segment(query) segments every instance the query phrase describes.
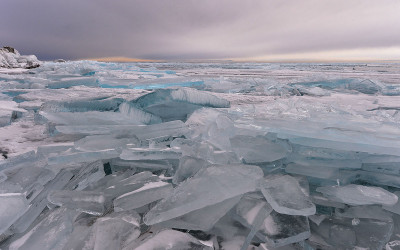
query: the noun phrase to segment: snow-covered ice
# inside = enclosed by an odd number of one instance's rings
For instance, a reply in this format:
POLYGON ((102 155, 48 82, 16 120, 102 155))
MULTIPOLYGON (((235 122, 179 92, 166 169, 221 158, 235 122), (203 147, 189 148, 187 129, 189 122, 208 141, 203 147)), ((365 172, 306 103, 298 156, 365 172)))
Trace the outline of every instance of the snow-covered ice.
POLYGON ((248 249, 331 249, 395 249, 400 243, 400 213, 398 196, 400 189, 400 63, 341 63, 323 64, 297 63, 244 63, 226 62, 204 63, 108 63, 89 61, 39 62, 34 56, 21 56, 18 52, 0 48, 0 249, 248 249))

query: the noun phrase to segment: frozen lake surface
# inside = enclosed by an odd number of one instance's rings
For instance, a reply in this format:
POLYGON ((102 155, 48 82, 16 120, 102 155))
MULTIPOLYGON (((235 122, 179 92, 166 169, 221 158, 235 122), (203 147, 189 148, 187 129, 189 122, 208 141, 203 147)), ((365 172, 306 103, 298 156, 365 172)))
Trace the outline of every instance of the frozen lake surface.
POLYGON ((47 62, 35 69, 0 69, 0 249, 301 249, 398 249, 400 245, 400 205, 397 200, 400 193, 400 63, 344 63, 321 64, 295 63, 289 64, 216 62, 212 63, 105 63, 86 61, 61 63, 47 62))

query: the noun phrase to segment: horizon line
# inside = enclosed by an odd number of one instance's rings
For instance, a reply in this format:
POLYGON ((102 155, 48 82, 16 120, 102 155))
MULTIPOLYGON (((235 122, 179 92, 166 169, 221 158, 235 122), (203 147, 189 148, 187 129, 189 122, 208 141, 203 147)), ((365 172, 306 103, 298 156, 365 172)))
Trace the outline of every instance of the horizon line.
POLYGON ((382 63, 400 63, 400 59, 345 59, 341 60, 333 59, 306 59, 308 58, 300 59, 277 59, 269 60, 242 58, 244 59, 238 58, 214 59, 147 59, 126 57, 114 56, 112 57, 86 58, 71 60, 72 61, 78 61, 85 60, 103 62, 127 63, 132 62, 132 63, 137 62, 159 63, 176 62, 188 62, 186 63, 195 62, 201 63, 214 62, 230 62, 234 63, 238 62, 243 63, 249 62, 247 63, 369 63, 373 62, 382 63))

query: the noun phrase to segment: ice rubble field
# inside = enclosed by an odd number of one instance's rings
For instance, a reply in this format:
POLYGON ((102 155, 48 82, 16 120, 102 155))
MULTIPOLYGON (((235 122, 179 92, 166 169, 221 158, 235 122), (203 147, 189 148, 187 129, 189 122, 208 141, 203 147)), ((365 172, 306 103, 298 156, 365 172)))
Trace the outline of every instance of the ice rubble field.
POLYGON ((16 74, 4 69, 0 76, 0 248, 37 250, 56 249, 229 249, 400 249, 400 131, 400 64, 280 64, 224 63, 151 63, 123 64, 79 61, 62 63, 45 62, 41 67, 16 74))

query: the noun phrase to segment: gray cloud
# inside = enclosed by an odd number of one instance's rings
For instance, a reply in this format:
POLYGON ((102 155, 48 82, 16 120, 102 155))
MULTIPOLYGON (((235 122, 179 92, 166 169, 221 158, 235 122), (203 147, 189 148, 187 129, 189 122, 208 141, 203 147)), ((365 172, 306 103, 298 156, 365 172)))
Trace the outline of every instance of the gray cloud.
POLYGON ((0 12, 0 45, 14 46, 23 53, 36 54, 43 59, 64 58, 71 59, 96 57, 121 56, 154 59, 193 59, 247 57, 275 54, 311 52, 329 50, 400 46, 400 17, 400 2, 396 0, 375 1, 371 0, 346 0, 324 1, 317 0, 295 1, 252 0, 248 1, 226 0, 175 0, 163 1, 155 0, 115 1, 103 0, 71 0, 65 1, 43 0, 2 0, 0 12))

